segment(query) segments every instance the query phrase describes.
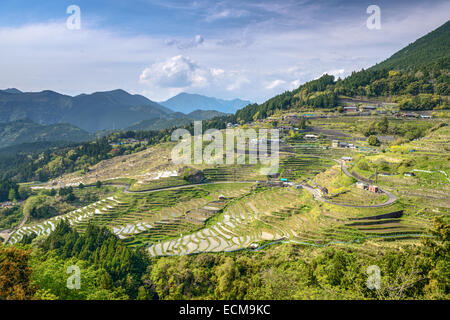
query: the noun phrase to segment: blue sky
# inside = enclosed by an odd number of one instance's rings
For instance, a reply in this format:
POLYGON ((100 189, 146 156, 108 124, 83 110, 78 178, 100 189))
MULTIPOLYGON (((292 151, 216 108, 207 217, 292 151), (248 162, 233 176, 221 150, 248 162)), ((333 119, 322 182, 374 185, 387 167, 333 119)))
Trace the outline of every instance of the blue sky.
POLYGON ((156 101, 164 100, 182 91, 224 98, 242 98, 258 102, 327 73, 345 77, 353 71, 368 67, 387 58, 394 52, 449 20, 450 1, 316 1, 252 1, 228 1, 100 0, 80 1, 17 0, 0 2, 0 88, 16 87, 27 92, 49 89, 72 95, 122 88, 133 93, 142 94, 156 101), (66 10, 69 5, 78 5, 81 10, 81 30, 69 30, 66 26, 67 15, 66 10), (370 14, 365 11, 369 5, 379 5, 381 12, 381 29, 369 30, 365 23, 370 14))

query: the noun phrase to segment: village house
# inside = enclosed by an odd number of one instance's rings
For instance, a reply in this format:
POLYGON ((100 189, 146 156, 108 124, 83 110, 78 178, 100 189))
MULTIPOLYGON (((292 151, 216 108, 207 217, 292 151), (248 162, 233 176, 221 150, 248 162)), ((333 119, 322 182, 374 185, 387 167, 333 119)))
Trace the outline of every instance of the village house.
POLYGON ((289 114, 291 115, 286 115, 282 118, 285 120, 298 120, 299 118, 300 117, 296 114, 289 114))
POLYGON ((317 135, 311 134, 307 134, 303 137, 306 139, 317 139, 318 137, 317 135))
POLYGON ((9 201, 5 201, 7 202, 0 203, 0 208, 10 208, 14 206, 15 205, 11 202, 9 201))
POLYGON ((361 109, 364 111, 372 111, 376 110, 376 107, 371 105, 364 105, 366 106, 362 106, 361 109))
POLYGON ((379 188, 377 186, 373 185, 369 185, 368 189, 370 192, 377 193, 379 192, 379 188))
POLYGON ((283 130, 287 130, 285 131, 292 130, 293 130, 293 126, 281 126, 276 129, 283 130))
POLYGON ((340 158, 342 159, 341 160, 345 161, 346 162, 352 161, 353 159, 353 158, 348 156, 344 156, 340 158))
POLYGON ((359 109, 355 106, 346 106, 343 108, 345 112, 357 112, 358 110, 359 109))
POLYGON ((340 145, 339 140, 332 140, 331 147, 336 148, 338 148, 340 145))
POLYGON ((355 184, 357 188, 365 190, 369 189, 368 188, 368 184, 364 183, 365 182, 357 181, 359 182, 355 182, 357 183, 355 184))

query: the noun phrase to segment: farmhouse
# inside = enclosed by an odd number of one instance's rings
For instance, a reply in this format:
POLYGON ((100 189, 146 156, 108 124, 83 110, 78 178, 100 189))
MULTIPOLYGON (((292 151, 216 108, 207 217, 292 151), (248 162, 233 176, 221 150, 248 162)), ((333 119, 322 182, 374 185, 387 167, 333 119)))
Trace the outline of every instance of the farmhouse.
POLYGON ((283 130, 292 130, 293 128, 293 126, 281 126, 276 129, 283 130))
POLYGON ((336 148, 340 146, 339 140, 332 140, 332 142, 331 146, 334 148, 336 148))
POLYGON ((375 193, 379 192, 379 188, 377 186, 373 185, 369 185, 368 188, 369 191, 375 193))
POLYGON ((358 181, 357 183, 356 181, 356 187, 360 189, 367 190, 368 188, 368 184, 367 184, 363 182, 358 181))
POLYGON ((354 159, 352 157, 344 156, 340 158, 342 159, 340 160, 342 160, 346 162, 352 161, 354 159))
POLYGON ((319 137, 316 135, 312 134, 308 134, 303 137, 306 139, 316 139, 319 137))
POLYGON ((344 109, 345 112, 357 112, 358 110, 359 109, 355 106, 345 106, 344 109))
POLYGON ((8 201, 6 202, 0 203, 0 208, 11 208, 14 204, 12 202, 8 201))
POLYGON ((289 121, 293 121, 295 122, 299 120, 301 118, 296 114, 290 114, 292 115, 287 115, 283 117, 284 120, 289 121))
POLYGON ((362 106, 362 109, 365 111, 371 111, 376 110, 376 107, 371 105, 364 105, 366 106, 362 106))

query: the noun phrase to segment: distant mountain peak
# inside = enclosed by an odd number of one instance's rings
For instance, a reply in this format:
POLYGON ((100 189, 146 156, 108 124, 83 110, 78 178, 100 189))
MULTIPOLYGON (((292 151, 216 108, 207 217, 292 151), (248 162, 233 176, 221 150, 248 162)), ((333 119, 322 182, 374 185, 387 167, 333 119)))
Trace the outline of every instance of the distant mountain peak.
POLYGON ((7 88, 9 89, 1 90, 0 91, 13 94, 18 94, 23 93, 23 92, 15 88, 7 88))
POLYGON ((0 91, 0 103, 0 122, 9 122, 23 118, 28 118, 37 123, 48 125, 58 123, 69 123, 82 129, 91 132, 102 130, 119 129, 125 128, 140 120, 165 117, 173 111, 141 95, 133 95, 121 89, 111 91, 97 92, 90 94, 81 94, 74 97, 47 90, 39 92, 21 92, 16 94, 0 91))
POLYGON ((198 94, 182 92, 167 100, 159 103, 164 106, 169 108, 175 111, 186 113, 186 114, 196 110, 216 110, 225 113, 233 113, 239 109, 242 108, 251 103, 250 101, 242 100, 237 98, 230 100, 226 100, 213 97, 210 97, 198 94))

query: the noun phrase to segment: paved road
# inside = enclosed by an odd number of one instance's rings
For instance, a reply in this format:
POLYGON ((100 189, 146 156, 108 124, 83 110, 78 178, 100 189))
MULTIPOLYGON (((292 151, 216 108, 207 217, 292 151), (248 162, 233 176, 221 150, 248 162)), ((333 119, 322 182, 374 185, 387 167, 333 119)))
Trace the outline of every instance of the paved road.
MULTIPOLYGON (((182 185, 183 186, 165 187, 156 189, 139 191, 129 191, 130 185, 114 184, 105 184, 105 185, 118 187, 123 189, 124 193, 135 194, 150 193, 168 190, 174 190, 196 186, 209 185, 220 184, 251 183, 255 183, 258 181, 216 181, 212 182, 207 182, 203 183, 182 185)), ((312 194, 315 199, 317 200, 335 205, 347 207, 366 208, 374 208, 386 206, 394 203, 397 199, 393 194, 387 191, 380 188, 380 191, 384 192, 388 196, 388 200, 381 204, 366 206, 348 204, 338 203, 333 202, 323 198, 318 190, 306 185, 299 185, 303 188, 312 194)), ((17 230, 21 228, 25 223, 29 217, 25 216, 21 222, 18 227, 14 228, 10 234, 6 234, 7 237, 4 242, 5 243, 9 240, 10 236, 17 230)), ((349 176, 356 178, 359 182, 360 180, 358 177, 354 177, 340 161, 334 160, 339 164, 340 164, 344 173, 349 176)), ((96 186, 86 186, 87 188, 96 186)), ((3 236, 5 234, 3 231, 3 236)))
POLYGON ((212 182, 208 182, 192 184, 180 185, 182 186, 164 187, 155 189, 139 191, 130 191, 130 186, 128 185, 112 184, 106 184, 104 185, 122 188, 123 188, 124 193, 134 194, 147 193, 170 190, 175 190, 179 189, 205 185, 224 184, 243 183, 241 184, 250 183, 255 183, 258 181, 216 181, 212 182))
MULTIPOLYGON (((342 206, 348 207, 365 208, 374 208, 387 206, 393 203, 397 200, 397 197, 390 192, 386 190, 379 188, 380 191, 384 193, 388 196, 388 198, 384 203, 380 204, 366 206, 358 205, 347 204, 337 203, 330 201, 321 197, 318 191, 309 187, 303 187, 306 189, 315 196, 316 199, 332 204, 342 206)), ((349 172, 345 164, 338 160, 333 160, 336 162, 341 166, 343 172, 348 176, 356 179, 361 182, 365 182, 358 177, 349 172)))

